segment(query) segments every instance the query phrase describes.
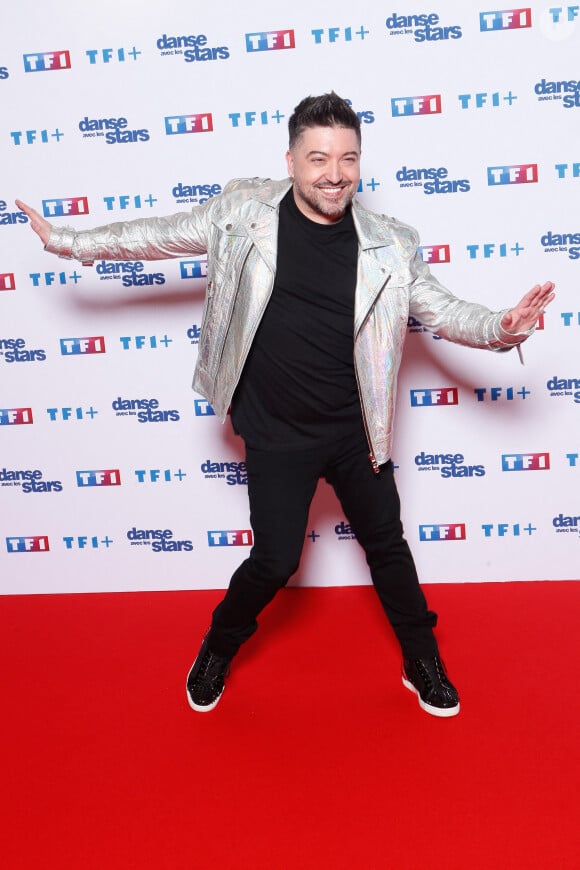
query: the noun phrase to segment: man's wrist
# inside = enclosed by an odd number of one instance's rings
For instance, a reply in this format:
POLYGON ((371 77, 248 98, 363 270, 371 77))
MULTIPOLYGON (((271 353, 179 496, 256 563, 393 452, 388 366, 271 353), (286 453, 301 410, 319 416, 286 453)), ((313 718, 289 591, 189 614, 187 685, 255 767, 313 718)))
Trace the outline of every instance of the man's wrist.
POLYGON ((535 328, 535 324, 527 330, 521 330, 516 332, 512 332, 500 324, 501 332, 505 335, 516 338, 525 338, 530 336, 534 332, 535 328))

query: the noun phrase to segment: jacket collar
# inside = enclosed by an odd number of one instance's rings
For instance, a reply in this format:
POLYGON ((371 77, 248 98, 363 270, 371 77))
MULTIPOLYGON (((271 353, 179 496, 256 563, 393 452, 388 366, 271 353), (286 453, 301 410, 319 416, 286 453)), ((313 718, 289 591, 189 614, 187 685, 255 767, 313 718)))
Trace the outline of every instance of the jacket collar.
POLYGON ((255 199, 266 205, 277 208, 283 198, 291 187, 292 183, 291 178, 281 180, 261 179, 256 179, 257 184, 255 191, 250 195, 255 199))
MULTIPOLYGON (((369 251, 387 247, 394 244, 395 240, 389 228, 389 220, 383 216, 368 210, 354 198, 352 205, 353 219, 361 250, 355 305, 355 336, 359 331, 375 300, 389 278, 389 270, 369 251)), ((293 184, 291 179, 277 180, 255 178, 235 180, 229 183, 226 190, 245 190, 249 197, 272 209, 271 213, 249 226, 248 233, 274 276, 276 267, 277 237, 274 229, 277 218, 277 210, 281 201, 293 184)))
POLYGON ((357 234, 362 250, 366 250, 392 245, 394 240, 385 225, 386 221, 384 216, 368 210, 360 204, 355 197, 352 204, 352 210, 353 218, 357 234))
MULTIPOLYGON (((354 223, 361 248, 364 250, 391 245, 393 241, 389 233, 385 231, 385 217, 368 210, 355 198, 352 203, 352 211, 354 223)), ((292 185, 291 178, 281 180, 259 179, 254 180, 255 190, 249 195, 262 203, 276 209, 292 185)))

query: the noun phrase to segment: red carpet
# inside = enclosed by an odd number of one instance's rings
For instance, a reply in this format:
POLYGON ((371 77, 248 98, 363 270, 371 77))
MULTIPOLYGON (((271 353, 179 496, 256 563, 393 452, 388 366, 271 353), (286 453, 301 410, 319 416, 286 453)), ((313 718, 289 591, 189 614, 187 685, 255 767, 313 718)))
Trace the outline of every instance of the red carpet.
POLYGON ((455 719, 441 720, 426 715, 400 681, 398 652, 371 588, 285 589, 263 617, 260 630, 239 656, 219 707, 210 714, 195 714, 185 702, 184 680, 219 592, 0 597, 3 662, 1 861, 6 870, 116 870, 121 868, 258 870, 268 868, 484 870, 510 868, 567 870, 580 867, 578 779, 580 774, 578 614, 580 610, 580 582, 443 585, 425 587, 430 605, 440 612, 439 642, 451 675, 461 690, 463 711, 455 719))

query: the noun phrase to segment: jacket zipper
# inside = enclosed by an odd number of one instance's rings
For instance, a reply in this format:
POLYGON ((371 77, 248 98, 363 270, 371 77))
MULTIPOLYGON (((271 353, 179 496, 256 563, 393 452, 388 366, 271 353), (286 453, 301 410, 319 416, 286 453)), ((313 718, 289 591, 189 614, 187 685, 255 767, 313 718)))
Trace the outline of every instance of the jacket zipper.
POLYGON ((374 454, 368 428, 364 403, 360 387, 360 384, 355 359, 354 366, 355 375, 361 408, 361 414, 367 442, 369 449, 368 457, 373 471, 376 475, 380 472, 380 468, 374 454))
MULTIPOLYGON (((361 409, 363 424, 369 450, 368 458, 370 462, 373 471, 376 475, 381 471, 373 450, 372 442, 370 437, 363 397, 360 385, 356 363, 356 358, 354 361, 354 368, 361 409)), ((375 299, 368 310, 354 338, 355 344, 357 336, 363 328, 374 306, 375 299)), ((390 279, 390 274, 381 288, 381 293, 390 279)), ((354 354, 354 345, 353 352, 354 354)))
MULTIPOLYGON (((261 310, 255 326, 250 336, 247 350, 243 357, 235 383, 232 388, 228 402, 228 407, 230 407, 236 389, 239 383, 242 372, 250 350, 252 346, 254 337, 258 329, 269 301, 272 295, 274 281, 273 281, 267 298, 261 310)), ((235 296, 230 308, 227 326, 225 333, 224 342, 222 346, 218 368, 221 363, 228 331, 229 331, 235 305, 235 296)), ((240 275, 245 265, 251 250, 251 247, 245 256, 240 275)), ((239 284, 236 292, 236 296, 239 289, 239 284)))

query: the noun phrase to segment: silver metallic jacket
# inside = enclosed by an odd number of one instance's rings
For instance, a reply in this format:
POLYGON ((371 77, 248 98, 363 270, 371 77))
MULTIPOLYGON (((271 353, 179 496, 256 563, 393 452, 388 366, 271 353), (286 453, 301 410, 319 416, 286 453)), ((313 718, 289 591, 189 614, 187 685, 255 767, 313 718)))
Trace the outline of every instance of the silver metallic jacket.
MULTIPOLYGON (((110 224, 80 233, 66 227, 53 229, 45 250, 90 265, 96 260, 151 260, 208 253, 207 290, 193 388, 209 400, 217 416, 224 420, 259 324, 271 295, 276 271, 278 205, 292 184, 290 180, 239 179, 229 182, 222 194, 185 213, 110 224)), ((514 336, 502 331, 500 323, 503 312, 494 313, 484 306, 459 300, 439 283, 417 253, 419 241, 416 230, 389 217, 365 210, 355 199, 352 209, 359 245, 354 321, 354 351, 355 369, 373 468, 387 461, 391 453, 397 377, 410 314, 443 338, 468 346, 499 350, 517 345, 529 334, 514 336)))

